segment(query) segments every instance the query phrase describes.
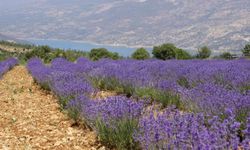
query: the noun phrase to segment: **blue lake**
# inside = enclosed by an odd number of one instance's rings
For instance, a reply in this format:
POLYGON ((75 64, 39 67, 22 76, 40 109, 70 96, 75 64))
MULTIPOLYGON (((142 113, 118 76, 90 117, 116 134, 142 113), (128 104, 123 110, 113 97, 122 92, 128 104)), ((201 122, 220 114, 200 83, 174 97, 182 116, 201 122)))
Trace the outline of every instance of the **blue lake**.
MULTIPOLYGON (((47 45, 53 48, 59 48, 67 50, 67 49, 80 50, 85 51, 89 51, 94 48, 105 48, 109 50, 109 51, 116 52, 125 57, 129 56, 137 49, 135 48, 128 47, 122 46, 114 46, 98 44, 91 43, 85 42, 79 42, 73 41, 63 40, 39 39, 29 39, 26 41, 28 41, 33 44, 38 45, 47 45)), ((151 49, 147 49, 150 51, 151 51, 151 49)))

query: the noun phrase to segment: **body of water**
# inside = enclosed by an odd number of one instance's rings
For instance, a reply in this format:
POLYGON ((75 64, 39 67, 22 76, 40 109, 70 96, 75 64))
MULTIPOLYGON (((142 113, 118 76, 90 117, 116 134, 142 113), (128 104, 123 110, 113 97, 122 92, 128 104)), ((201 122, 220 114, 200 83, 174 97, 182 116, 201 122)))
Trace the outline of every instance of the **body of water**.
MULTIPOLYGON (((67 50, 67 49, 80 50, 85 51, 89 51, 94 48, 105 48, 112 52, 116 52, 125 57, 129 56, 138 48, 134 48, 122 46, 113 46, 100 44, 96 44, 87 42, 81 42, 64 40, 40 39, 26 39, 31 43, 37 45, 47 45, 53 48, 59 48, 67 50)), ((148 51, 151 51, 151 49, 148 49, 148 51)))

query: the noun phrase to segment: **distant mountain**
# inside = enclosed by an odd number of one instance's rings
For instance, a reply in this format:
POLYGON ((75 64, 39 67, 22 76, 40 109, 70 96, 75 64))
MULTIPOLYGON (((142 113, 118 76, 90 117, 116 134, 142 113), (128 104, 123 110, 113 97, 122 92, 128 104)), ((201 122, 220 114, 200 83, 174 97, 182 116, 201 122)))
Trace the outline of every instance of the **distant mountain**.
POLYGON ((9 36, 4 35, 0 33, 0 41, 3 41, 1 40, 6 41, 18 43, 30 43, 24 40, 17 39, 9 36))
POLYGON ((42 38, 90 41, 98 43, 117 45, 122 44, 132 46, 150 46, 168 42, 174 43, 178 46, 190 50, 194 50, 201 46, 206 45, 212 48, 218 52, 231 51, 238 52, 246 43, 250 41, 250 0, 69 0, 1 0, 0 7, 0 32, 20 38, 42 38))
POLYGON ((1 34, 0 35, 0 41, 4 40, 4 41, 17 42, 18 40, 5 35, 1 34))

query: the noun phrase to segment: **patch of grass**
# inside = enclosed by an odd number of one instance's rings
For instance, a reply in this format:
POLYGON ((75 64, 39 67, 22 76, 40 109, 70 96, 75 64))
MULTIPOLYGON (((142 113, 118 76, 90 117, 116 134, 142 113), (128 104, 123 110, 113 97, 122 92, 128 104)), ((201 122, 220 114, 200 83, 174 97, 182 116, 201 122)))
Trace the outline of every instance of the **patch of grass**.
POLYGON ((96 127, 98 132, 99 137, 102 143, 109 146, 110 147, 114 147, 120 150, 124 150, 128 149, 129 150, 133 150, 138 149, 138 146, 133 139, 133 135, 135 131, 136 130, 137 130, 138 123, 136 120, 132 120, 126 119, 122 120, 114 121, 111 126, 106 124, 105 122, 99 119, 96 123, 96 127))
POLYGON ((236 116, 235 119, 239 122, 241 123, 241 129, 245 129, 247 125, 247 116, 248 118, 250 108, 249 107, 245 107, 245 108, 238 109, 236 112, 236 116))
POLYGON ((114 91, 118 94, 124 94, 128 97, 131 97, 134 93, 135 89, 132 85, 128 83, 126 84, 122 83, 118 80, 115 78, 105 78, 97 77, 93 77, 89 79, 92 81, 92 85, 93 85, 99 89, 101 90, 110 91, 114 91))
POLYGON ((183 77, 182 77, 178 79, 177 82, 180 86, 187 88, 190 88, 191 86, 187 78, 183 77))
POLYGON ((68 109, 67 107, 67 112, 68 116, 74 120, 76 124, 77 122, 78 124, 80 117, 81 117, 79 108, 75 107, 69 107, 68 109))
POLYGON ((73 96, 65 97, 60 97, 58 96, 60 107, 61 105, 62 109, 65 109, 68 104, 70 101, 71 100, 75 98, 73 96))
POLYGON ((179 95, 173 93, 169 91, 164 91, 158 90, 150 87, 146 87, 144 88, 137 88, 135 91, 135 96, 141 98, 148 99, 152 101, 155 101, 161 103, 164 108, 168 106, 174 105, 178 108, 180 109, 184 109, 184 105, 181 103, 179 95))

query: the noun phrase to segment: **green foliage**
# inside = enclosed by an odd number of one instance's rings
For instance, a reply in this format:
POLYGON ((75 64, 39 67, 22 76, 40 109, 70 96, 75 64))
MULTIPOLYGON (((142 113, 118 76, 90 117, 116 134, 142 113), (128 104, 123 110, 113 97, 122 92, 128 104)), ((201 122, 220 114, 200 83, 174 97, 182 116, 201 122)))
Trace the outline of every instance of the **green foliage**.
MULTIPOLYGON (((8 52, 10 51, 0 49, 0 60, 3 59, 5 59, 9 57, 15 57, 19 59, 19 62, 24 64, 28 60, 33 57, 37 57, 42 59, 45 63, 50 63, 54 58, 61 57, 73 62, 77 60, 77 58, 82 57, 88 57, 88 52, 73 50, 54 49, 48 46, 37 46, 25 44, 21 44, 4 41, 0 41, 1 46, 2 45, 9 46, 26 49, 26 51, 17 52, 19 51, 13 52, 8 52)), ((118 54, 114 54, 114 58, 119 56, 118 55, 118 54)))
POLYGON ((114 120, 112 124, 112 128, 110 125, 106 125, 103 121, 99 119, 96 123, 96 127, 98 132, 98 134, 102 143, 111 147, 115 147, 120 150, 133 149, 137 149, 137 146, 134 140, 133 139, 133 135, 135 131, 138 127, 138 121, 134 120, 127 119, 119 120, 114 120))
POLYGON ((175 54, 176 56, 175 52, 177 48, 176 48, 174 44, 168 43, 167 44, 163 44, 159 46, 154 46, 152 54, 153 54, 155 58, 164 60, 171 59, 175 58, 175 54))
POLYGON ((48 83, 41 83, 40 85, 41 89, 48 91, 51 91, 50 87, 48 83))
POLYGON ((148 51, 144 48, 140 48, 138 49, 133 53, 131 57, 134 59, 141 60, 149 59, 150 57, 150 55, 148 51))
POLYGON ((11 53, 10 53, 6 51, 0 50, 0 61, 3 61, 12 56, 11 53))
POLYGON ((63 53, 61 55, 63 56, 57 56, 59 57, 63 57, 68 60, 72 62, 76 61, 79 57, 88 57, 88 53, 83 51, 71 50, 67 50, 60 53, 63 53))
POLYGON ((79 107, 82 105, 75 105, 75 106, 67 108, 67 113, 70 118, 71 118, 76 122, 74 123, 78 123, 79 122, 81 117, 81 113, 79 112, 81 112, 81 108, 79 107))
POLYGON ((111 56, 111 58, 114 60, 117 60, 122 58, 122 56, 121 56, 116 52, 115 52, 111 53, 112 58, 111 56))
POLYGON ((249 112, 250 108, 248 107, 243 107, 245 108, 238 109, 236 112, 236 120, 241 123, 241 127, 242 129, 246 129, 247 123, 247 119, 249 112))
POLYGON ((161 103, 163 108, 167 107, 168 106, 175 105, 177 108, 182 109, 184 108, 180 100, 180 97, 177 95, 169 91, 163 91, 148 87, 144 87, 146 88, 136 88, 135 92, 135 96, 141 98, 150 99, 148 100, 155 101, 161 103))
POLYGON ((225 52, 223 53, 218 57, 224 59, 229 60, 233 59, 233 55, 229 52, 225 52))
POLYGON ((191 86, 187 78, 183 77, 180 77, 177 81, 177 83, 181 86, 186 88, 190 88, 191 86))
POLYGON ((119 54, 115 52, 116 53, 111 52, 104 48, 99 48, 95 49, 92 49, 89 54, 89 57, 93 60, 95 61, 100 59, 103 58, 110 58, 116 60, 120 58, 119 54))
POLYGON ((93 77, 89 79, 91 80, 93 85, 99 89, 109 91, 114 91, 118 94, 124 94, 128 97, 132 96, 135 90, 135 89, 131 84, 125 83, 127 84, 122 83, 118 80, 114 78, 109 78, 93 77))
POLYGON ((181 49, 176 47, 174 44, 168 43, 167 44, 159 45, 161 46, 156 46, 153 48, 153 52, 151 53, 155 56, 153 57, 164 60, 171 59, 191 59, 192 57, 189 53, 184 50, 181 49))
POLYGON ((74 96, 62 97, 58 96, 60 107, 61 105, 61 108, 65 109, 67 105, 71 100, 75 98, 74 96))
POLYGON ((204 46, 199 49, 198 50, 197 58, 201 59, 205 59, 210 57, 211 53, 211 50, 206 46, 204 46))
POLYGON ((242 51, 243 55, 246 56, 250 56, 250 44, 246 44, 243 50, 242 51))
POLYGON ((187 52, 181 49, 178 49, 178 47, 175 51, 176 55, 176 59, 181 59, 185 60, 188 59, 192 59, 192 56, 187 52))

